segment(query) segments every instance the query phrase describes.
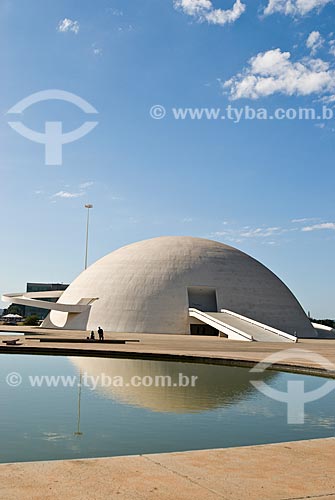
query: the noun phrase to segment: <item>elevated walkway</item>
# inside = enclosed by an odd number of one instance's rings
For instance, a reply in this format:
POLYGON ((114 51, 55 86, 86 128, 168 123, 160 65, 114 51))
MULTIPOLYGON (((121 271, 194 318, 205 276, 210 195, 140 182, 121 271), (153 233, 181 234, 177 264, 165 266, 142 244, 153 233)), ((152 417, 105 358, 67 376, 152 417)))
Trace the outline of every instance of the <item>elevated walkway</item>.
POLYGON ((90 306, 97 298, 83 298, 79 300, 77 304, 68 304, 56 302, 50 302, 45 299, 56 299, 61 297, 64 291, 33 292, 4 294, 1 298, 4 302, 8 302, 20 305, 39 308, 48 310, 79 314, 88 310, 90 306))
POLYGON ((209 325, 221 332, 229 338, 233 340, 248 341, 273 342, 297 342, 297 337, 251 319, 228 310, 221 310, 221 312, 204 312, 197 309, 191 308, 189 310, 189 315, 204 323, 209 325))

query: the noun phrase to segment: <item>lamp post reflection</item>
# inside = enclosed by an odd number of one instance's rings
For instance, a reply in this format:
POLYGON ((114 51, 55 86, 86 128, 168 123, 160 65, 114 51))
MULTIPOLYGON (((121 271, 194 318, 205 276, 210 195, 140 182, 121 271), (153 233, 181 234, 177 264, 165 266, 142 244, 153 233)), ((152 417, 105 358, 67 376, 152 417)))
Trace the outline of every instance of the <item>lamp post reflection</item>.
POLYGON ((81 401, 82 381, 82 371, 80 370, 79 382, 78 387, 78 404, 77 423, 77 431, 74 432, 74 435, 79 437, 80 436, 84 435, 83 434, 80 430, 81 409, 81 401))

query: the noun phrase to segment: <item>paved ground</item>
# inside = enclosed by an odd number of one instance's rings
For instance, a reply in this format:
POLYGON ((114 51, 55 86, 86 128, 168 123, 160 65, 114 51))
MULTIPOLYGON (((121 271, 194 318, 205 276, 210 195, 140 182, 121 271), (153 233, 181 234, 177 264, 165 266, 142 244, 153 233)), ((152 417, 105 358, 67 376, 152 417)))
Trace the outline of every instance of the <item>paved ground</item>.
POLYGON ((335 497, 335 438, 314 440, 267 445, 203 451, 83 460, 6 464, 0 465, 0 498, 6 500, 56 500, 60 499, 79 500, 112 499, 209 500, 218 498, 236 500, 271 500, 306 499, 329 500, 335 497))
MULTIPOLYGON (((328 369, 328 376, 335 376, 335 340, 321 340, 299 339, 298 343, 285 343, 245 342, 228 340, 224 338, 214 337, 147 334, 115 334, 107 333, 106 338, 123 339, 139 339, 140 343, 132 343, 121 345, 90 343, 40 343, 37 339, 41 336, 45 337, 86 338, 87 334, 81 332, 32 329, 22 327, 15 328, 30 334, 36 340, 29 340, 22 336, 22 345, 17 347, 11 347, 3 345, 2 340, 10 338, 20 338, 11 336, 7 337, 0 333, 0 352, 20 353, 53 354, 97 356, 157 357, 170 359, 208 361, 212 362, 239 362, 247 364, 257 362, 276 352, 289 349, 293 354, 291 359, 278 361, 278 365, 283 368, 285 364, 291 367, 318 368, 317 360, 312 354, 320 354, 329 360, 329 365, 320 370, 319 374, 328 369), (297 352, 302 349, 312 353, 310 359, 302 359, 297 352)), ((16 329, 12 327, 0 327, 0 330, 7 330, 13 333, 16 329)))

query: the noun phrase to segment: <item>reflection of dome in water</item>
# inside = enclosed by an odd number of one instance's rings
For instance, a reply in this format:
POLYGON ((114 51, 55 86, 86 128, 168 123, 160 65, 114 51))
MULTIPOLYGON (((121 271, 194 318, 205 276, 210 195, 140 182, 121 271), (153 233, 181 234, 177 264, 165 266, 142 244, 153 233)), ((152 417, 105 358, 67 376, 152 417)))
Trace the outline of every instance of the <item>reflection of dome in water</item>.
MULTIPOLYGON (((101 374, 111 377, 123 377, 125 384, 129 383, 133 376, 145 377, 170 376, 173 383, 178 382, 179 372, 189 377, 198 376, 194 387, 178 387, 148 386, 102 387, 98 384, 97 389, 107 397, 120 400, 125 403, 150 409, 154 411, 163 412, 186 413, 204 411, 228 405, 238 401, 254 389, 249 380, 255 378, 255 374, 250 374, 248 368, 232 367, 217 365, 174 362, 128 359, 101 358, 76 357, 70 359, 77 369, 88 376, 92 376, 97 380, 101 380, 101 374)), ((274 374, 270 372, 266 372, 256 378, 264 380, 272 378, 274 374)))
POLYGON ((90 304, 90 308, 80 314, 74 314, 53 310, 44 326, 56 326, 71 329, 87 330, 96 329, 99 324, 107 331, 116 332, 190 334, 189 307, 210 311, 230 310, 289 333, 304 335, 316 335, 307 317, 299 304, 288 288, 268 269, 251 257, 232 247, 210 240, 188 237, 161 237, 135 243, 119 249, 100 259, 77 277, 62 295, 58 302, 65 304, 90 304), (90 299, 99 299, 90 303, 90 299))

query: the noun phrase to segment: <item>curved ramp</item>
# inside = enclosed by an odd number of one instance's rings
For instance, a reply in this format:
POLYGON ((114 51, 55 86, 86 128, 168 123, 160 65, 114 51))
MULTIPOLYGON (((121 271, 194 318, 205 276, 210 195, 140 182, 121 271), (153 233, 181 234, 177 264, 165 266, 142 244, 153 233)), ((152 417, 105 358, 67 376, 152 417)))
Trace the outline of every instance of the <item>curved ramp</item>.
POLYGON ((189 315, 213 327, 223 333, 230 339, 234 340, 247 341, 274 342, 297 342, 297 337, 279 330, 228 310, 221 310, 221 312, 205 312, 190 308, 189 311, 189 315))

